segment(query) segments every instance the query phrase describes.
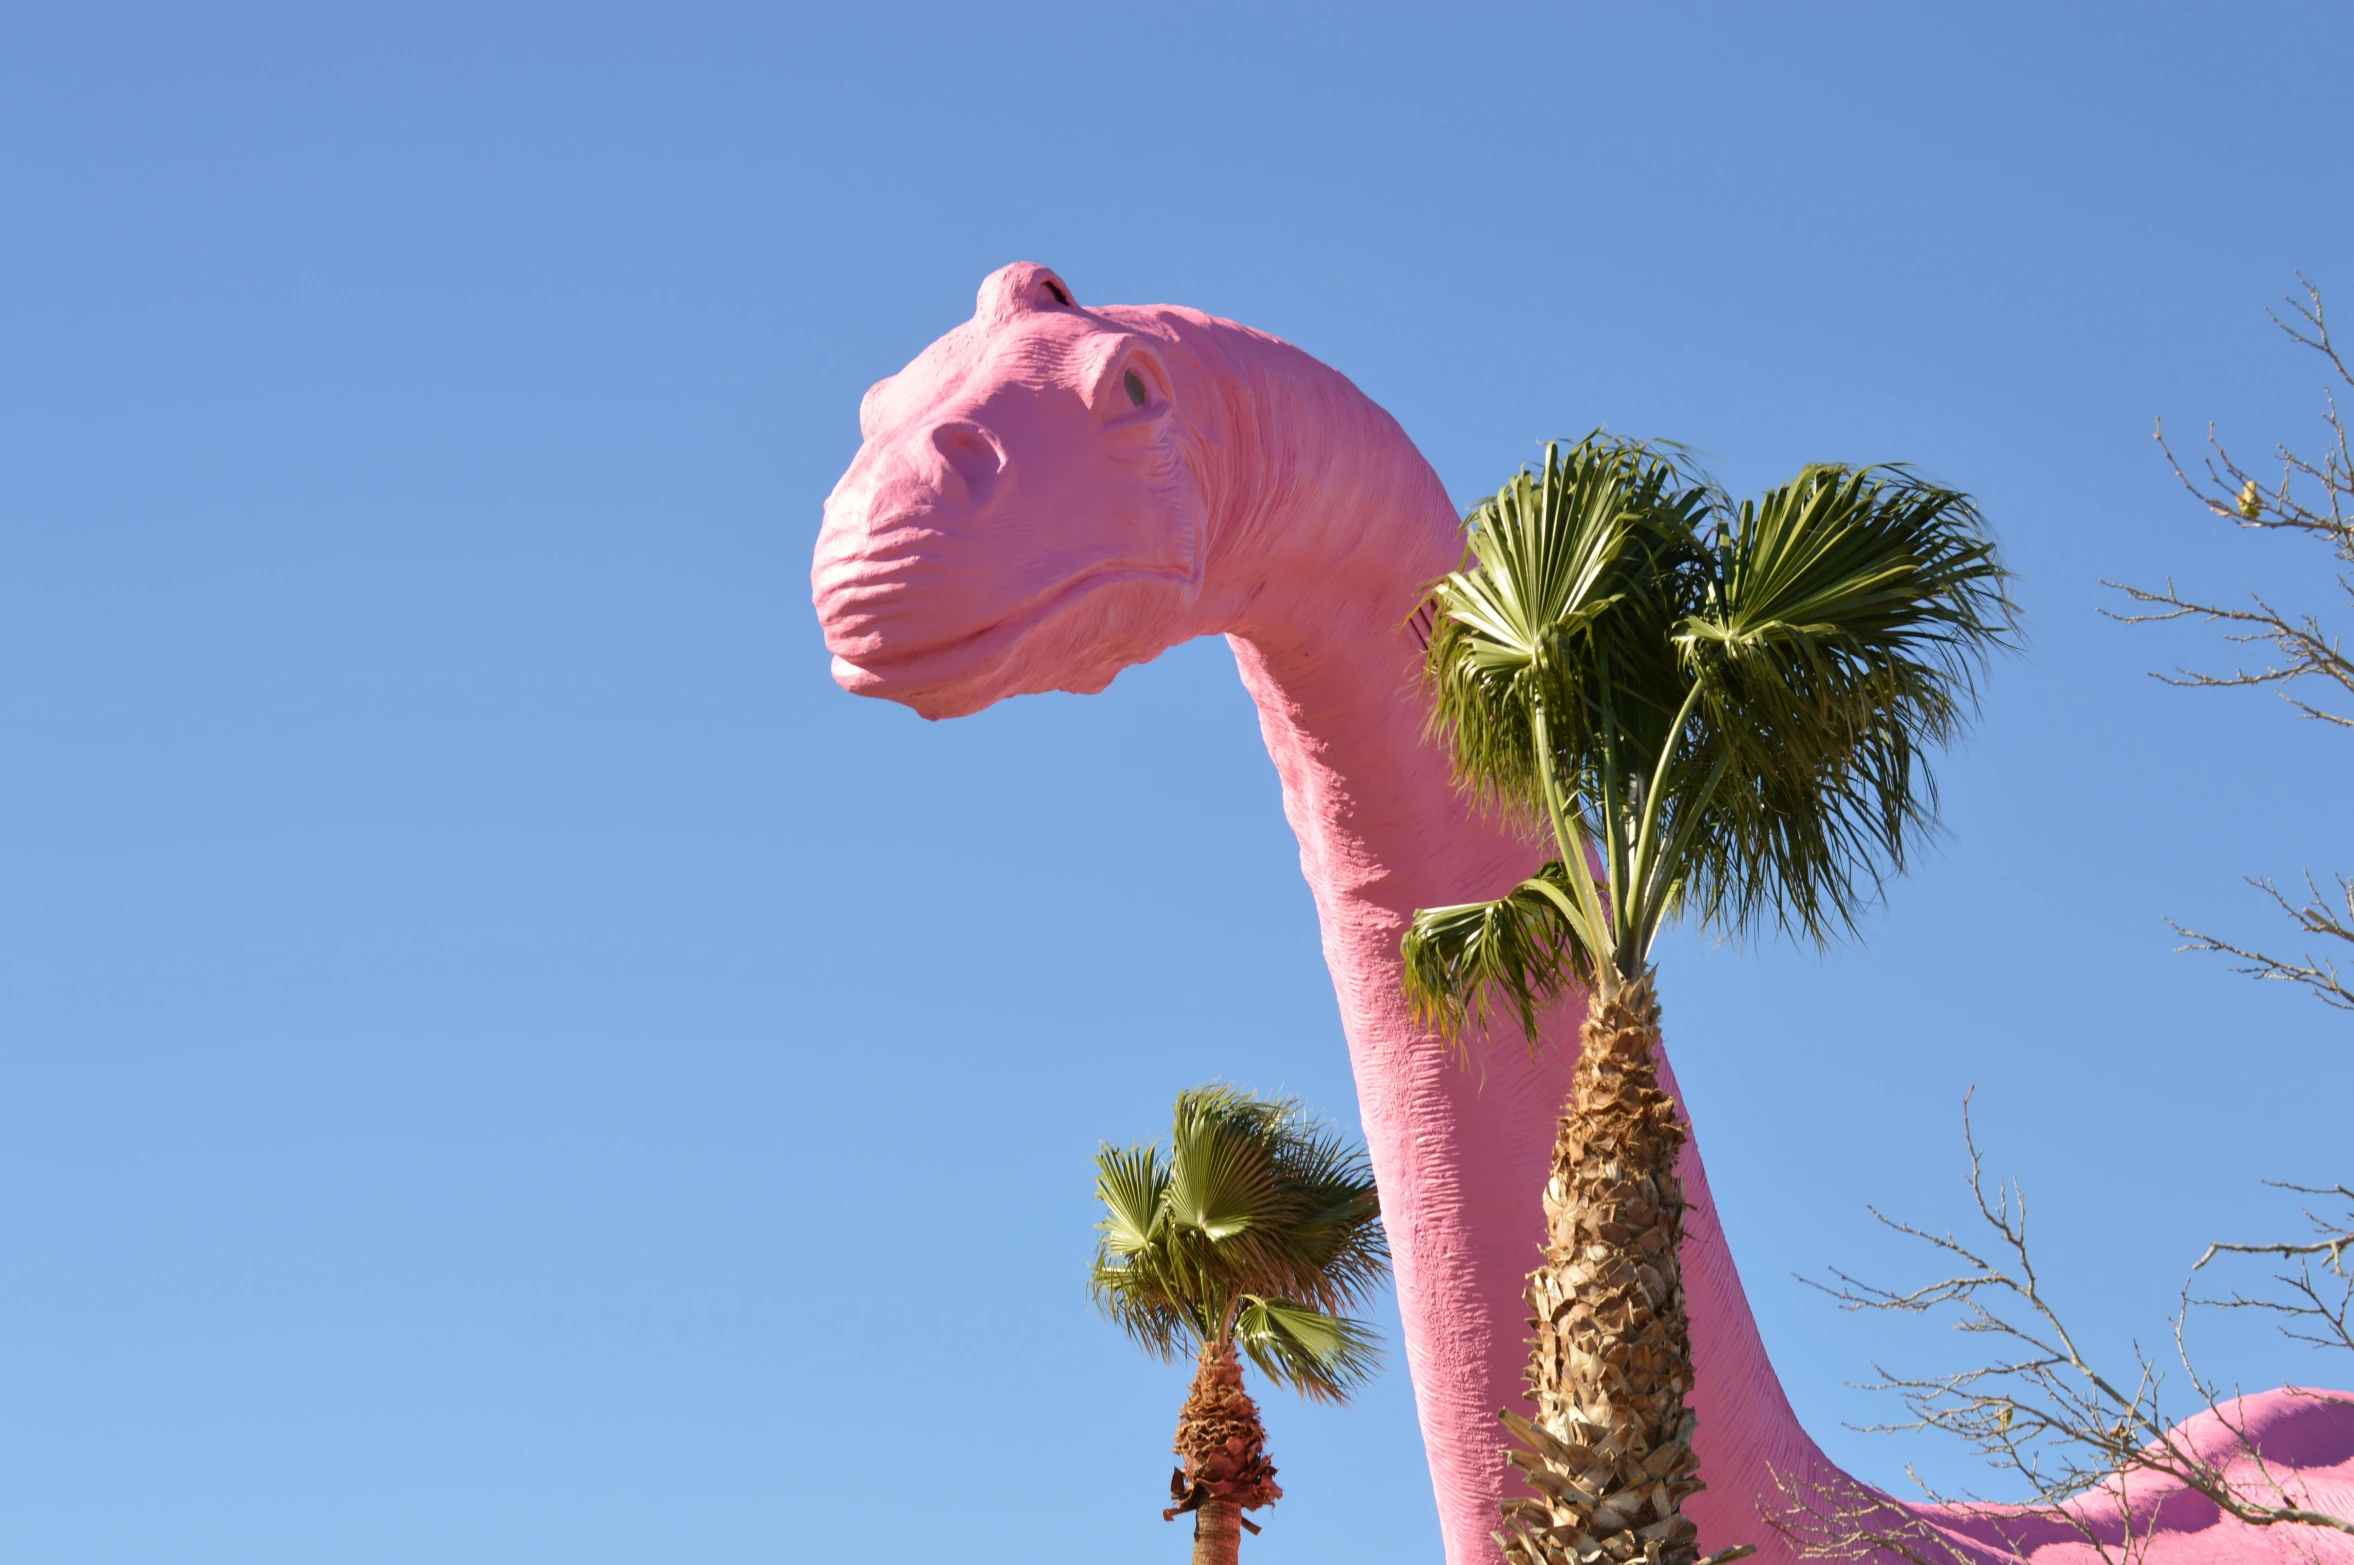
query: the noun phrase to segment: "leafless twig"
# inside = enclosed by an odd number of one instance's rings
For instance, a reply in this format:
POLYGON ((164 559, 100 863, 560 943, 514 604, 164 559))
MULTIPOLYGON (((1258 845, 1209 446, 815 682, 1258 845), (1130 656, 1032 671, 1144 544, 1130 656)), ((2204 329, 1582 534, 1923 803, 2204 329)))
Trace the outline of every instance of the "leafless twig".
POLYGON ((1978 1565, 1976 1560, 1905 1507, 1842 1474, 1803 1479, 1771 1469, 1780 1498, 1780 1509, 1766 1516, 1767 1524, 1784 1538, 1803 1560, 1897 1560, 1909 1565, 1978 1565))
POLYGON ((2354 1252, 2354 1190, 2343 1184, 2326 1187, 2276 1184, 2276 1188, 2345 1203, 2344 1214, 2317 1213, 2310 1205, 2302 1211, 2316 1237, 2309 1241, 2260 1244, 2212 1243, 2192 1270, 2198 1271, 2222 1254, 2270 1256, 2298 1263, 2294 1272, 2275 1272, 2270 1280, 2287 1292, 2287 1297, 2251 1297, 2237 1291, 2222 1298, 2192 1300, 2196 1304, 2225 1309, 2250 1309, 2278 1315, 2284 1336, 2316 1347, 2354 1352, 2354 1270, 2349 1270, 2349 1255, 2354 1252), (2323 1271, 2318 1277, 2314 1269, 2317 1258, 2323 1271))
MULTIPOLYGON (((2336 708, 2343 698, 2354 698, 2354 656, 2345 652, 2340 637, 2315 614, 2286 612, 2256 593, 2241 607, 2183 595, 2170 578, 2162 591, 2104 581, 2142 611, 2110 615, 2126 624, 2147 624, 2194 618, 2219 627, 2230 645, 2268 649, 2262 663, 2241 663, 2226 674, 2178 668, 2162 681, 2195 689, 2271 686, 2303 716, 2337 727, 2354 728, 2354 716, 2336 708)), ((2158 427, 2156 438, 2179 483, 2212 513, 2248 530, 2296 532, 2323 542, 2341 566, 2354 566, 2354 455, 2334 391, 2325 392, 2328 440, 2317 462, 2281 444, 2274 449, 2280 476, 2270 484, 2240 465, 2209 425, 2207 450, 2197 475, 2187 472, 2158 427)), ((2176 925, 2191 949, 2236 957, 2235 970, 2261 979, 2300 983, 2332 1007, 2354 1011, 2354 992, 2328 956, 2282 959, 2176 925)), ((2348 909, 2342 918, 2306 872, 2309 900, 2296 905, 2268 878, 2251 877, 2304 934, 2354 944, 2354 883, 2335 877, 2348 909)), ((2288 300, 2289 316, 2270 316, 2292 340, 2324 357, 2341 384, 2354 389, 2354 371, 2331 337, 2320 292, 2300 274, 2306 298, 2288 300)), ((2354 582, 2343 570, 2333 578, 2343 605, 2354 605, 2354 582)))
MULTIPOLYGON (((2113 1565, 2133 1565, 2144 1557, 2166 1495, 2188 1490, 2247 1526, 2294 1528, 2354 1537, 2354 1519, 2313 1507, 2294 1473, 2275 1473, 2247 1429, 2239 1404, 2195 1367, 2184 1327, 2193 1306, 2266 1310, 2297 1340, 2351 1350, 2347 1260, 2354 1251, 2354 1193, 2341 1186, 2298 1191, 2348 1202, 2343 1217, 2306 1210, 2316 1238, 2306 1242, 2211 1246, 2198 1267, 2224 1255, 2268 1255, 2297 1261, 2297 1270, 2276 1276, 2285 1293, 2184 1300, 2174 1322, 2174 1359, 2198 1406, 2233 1438, 2223 1444, 2194 1441, 2161 1401, 2168 1368, 2136 1347, 2128 1375, 2095 1365, 2047 1294, 2030 1249, 2024 1195, 2016 1184, 1988 1186, 1964 1099, 1964 1132, 1977 1217, 1993 1241, 1982 1252, 1952 1233, 1934 1233, 1873 1211, 1883 1225, 1929 1246, 1951 1270, 1943 1279, 1905 1291, 1881 1288, 1834 1269, 1831 1283, 1814 1283, 1847 1309, 1943 1316, 1961 1333, 1993 1339, 1984 1364, 1927 1378, 1896 1375, 1878 1367, 1870 1388, 1895 1394, 1909 1417, 1864 1429, 1887 1433, 1930 1431, 1959 1438, 2023 1495, 2014 1502, 1945 1494, 1916 1478, 1926 1501, 2000 1535, 2038 1524, 2063 1527, 2113 1565), (2081 1503, 2097 1491, 2117 1503, 2091 1511, 2081 1503)), ((1867 1490, 1785 1482, 1781 1530, 1810 1558, 1893 1556, 1915 1565, 1946 1565, 1935 1553, 1960 1554, 1910 1512, 1867 1490)))
MULTIPOLYGON (((2279 958, 2192 930, 2169 919, 2171 926, 2189 943, 2177 949, 2224 953, 2239 960, 2232 970, 2262 979, 2302 983, 2328 1006, 2354 1011, 2354 989, 2327 955, 2315 956, 2309 951, 2300 962, 2279 958)), ((2354 946, 2354 882, 2342 875, 2335 877, 2339 896, 2346 904, 2345 914, 2338 913, 2307 871, 2308 899, 2301 905, 2292 902, 2268 877, 2247 877, 2248 884, 2270 895, 2291 922, 2308 935, 2325 936, 2354 946)))

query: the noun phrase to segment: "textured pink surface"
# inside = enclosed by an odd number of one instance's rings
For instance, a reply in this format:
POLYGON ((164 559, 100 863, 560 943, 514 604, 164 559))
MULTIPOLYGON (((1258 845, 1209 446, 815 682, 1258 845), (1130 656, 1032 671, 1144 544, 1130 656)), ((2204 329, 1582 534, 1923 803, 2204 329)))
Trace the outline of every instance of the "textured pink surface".
MULTIPOLYGON (((1165 306, 1080 308, 1054 273, 1017 263, 983 281, 975 316, 867 394, 859 412, 865 444, 828 501, 811 580, 839 683, 946 719, 1023 692, 1101 690, 1122 669, 1200 634, 1226 634, 1260 717, 1321 920, 1395 1259, 1405 1342, 1450 1562, 1494 1561, 1489 1535, 1504 1480, 1495 1410, 1521 1403, 1526 1308, 1519 1295, 1542 1233, 1539 1204, 1554 1122, 1576 1056, 1576 1008, 1555 1013, 1541 1059, 1502 1039, 1464 1070, 1415 1025, 1399 994, 1398 939, 1415 908, 1491 896, 1534 868, 1530 846, 1466 819, 1441 755, 1422 740, 1415 642, 1403 623, 1426 583, 1458 561, 1460 522, 1437 477, 1396 423, 1342 376, 1279 340, 1190 310, 1165 306)), ((1822 1468, 1767 1362, 1694 1147, 1685 1168, 1692 1209, 1685 1254, 1696 1343, 1699 1442, 1711 1488, 1691 1503, 1706 1549, 1754 1540, 1769 1560, 1787 1552, 1757 1519, 1775 1491, 1769 1474, 1822 1468)), ((2276 1393, 2255 1410, 2272 1457, 2304 1468, 2317 1493, 2354 1507, 2354 1418, 2276 1393)), ((2153 1562, 2292 1559, 2293 1539, 2211 1524, 2180 1499, 2166 1509, 2153 1562)), ((2007 1554, 1982 1522, 1954 1534, 1965 1551, 2007 1554)), ((2028 1540, 2055 1560, 2090 1551, 2066 1538, 2028 1540)))

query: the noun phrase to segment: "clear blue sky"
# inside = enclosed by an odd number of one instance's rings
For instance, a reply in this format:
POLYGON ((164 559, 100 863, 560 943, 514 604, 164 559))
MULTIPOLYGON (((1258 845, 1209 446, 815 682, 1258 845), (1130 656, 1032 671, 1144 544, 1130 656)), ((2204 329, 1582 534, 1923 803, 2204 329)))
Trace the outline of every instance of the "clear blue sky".
MULTIPOLYGON (((1951 836, 1844 953, 1672 946, 1664 964, 1671 1040, 1766 1337, 1801 1412, 1843 1458, 1889 1481, 1908 1452, 1842 1431, 1870 1354, 1935 1363, 1939 1337, 1858 1331, 1790 1279, 1834 1262, 1904 1277, 1862 1205, 1958 1221, 1958 1099, 1972 1082, 1994 1165, 2027 1178, 2062 1291, 2107 1347, 2159 1336, 2180 1270, 2207 1239, 2279 1226, 2259 1179, 2347 1176, 2348 1023, 2171 949, 2164 917, 2270 935, 2241 872, 2347 867, 2347 746, 2262 697, 2169 692, 2143 676, 2206 643, 2100 620, 2103 575, 2324 604, 2312 558, 2219 528, 2170 488, 2150 423, 2314 441, 2321 379, 2262 319, 2302 267, 2354 309, 2344 72, 2354 23, 2335 6, 1306 8, 9 7, 0 47, 0 1556, 30 1562, 1176 1561, 1184 1537, 1156 1517, 1183 1374, 1142 1361, 1085 1304, 1092 1147, 1157 1131, 1175 1088, 1221 1075, 1355 1117, 1333 1002, 1273 776, 1222 645, 1189 645, 1091 698, 1031 698, 943 727, 832 687, 805 588, 820 501, 855 449, 859 393, 965 315, 982 274, 1020 257, 1058 267, 1087 301, 1181 301, 1276 332, 1341 368, 1393 411, 1466 500, 1557 436, 1601 424, 1702 446, 1737 489, 1816 459, 1906 459, 1980 494, 2021 577, 2033 648, 1996 672, 1980 737, 1943 766, 1951 836)), ((1438 1543, 1404 1374, 1343 1414, 1269 1401, 1287 1497, 1253 1559, 1433 1562, 1438 1543)), ((2222 1367, 2270 1385, 2303 1363, 2251 1345, 2222 1367)))

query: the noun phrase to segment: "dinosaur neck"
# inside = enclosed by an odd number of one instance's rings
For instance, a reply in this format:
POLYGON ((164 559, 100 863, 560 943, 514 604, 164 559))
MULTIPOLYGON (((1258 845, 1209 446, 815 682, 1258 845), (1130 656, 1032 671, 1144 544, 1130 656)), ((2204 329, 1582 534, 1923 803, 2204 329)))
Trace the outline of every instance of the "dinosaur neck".
MULTIPOLYGON (((1228 327, 1217 368, 1224 382, 1249 386, 1251 396, 1226 402, 1230 424, 1201 446, 1212 510, 1207 533, 1217 628, 1227 634, 1254 702, 1326 928, 1356 912, 1409 917, 1415 908, 1486 895, 1496 876, 1524 874, 1535 858, 1528 846, 1471 817, 1454 790, 1443 753, 1423 735, 1426 709, 1418 691, 1420 641, 1408 623, 1429 584, 1461 559, 1460 523, 1438 477, 1395 421, 1344 377, 1286 344, 1228 327)), ((1361 969, 1334 972, 1344 986, 1395 995, 1398 973, 1394 938, 1361 969)))
MULTIPOLYGON (((1395 1260, 1402 1321, 1451 1562, 1494 1558, 1486 1539, 1505 1480, 1496 1454, 1496 1408, 1521 1401, 1526 1352, 1521 1287, 1543 1236, 1541 1201, 1557 1122, 1578 1053, 1579 1004, 1554 1006, 1535 1052, 1513 1037, 1471 1040, 1469 1069, 1416 1023, 1401 993, 1400 939, 1415 909, 1494 897, 1535 868, 1538 848, 1464 808, 1440 749, 1425 737, 1417 636, 1408 624, 1428 584, 1460 560, 1460 525, 1437 477, 1398 425, 1338 373, 1273 340, 1240 332, 1221 346, 1223 383, 1250 389, 1192 451, 1210 503, 1207 629, 1225 631, 1257 710, 1320 919, 1395 1260)), ((1686 1285, 1695 1328, 1699 1443, 1712 1488, 1691 1510, 1715 1545, 1749 1540, 1772 1470, 1802 1473, 1819 1461, 1774 1378, 1717 1219, 1695 1143, 1686 1148, 1686 1285)))

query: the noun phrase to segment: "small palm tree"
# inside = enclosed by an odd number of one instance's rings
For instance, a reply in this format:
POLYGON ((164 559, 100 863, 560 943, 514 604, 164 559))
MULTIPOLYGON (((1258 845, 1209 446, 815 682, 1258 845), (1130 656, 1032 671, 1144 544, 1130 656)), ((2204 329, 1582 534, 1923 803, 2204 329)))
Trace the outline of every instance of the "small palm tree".
POLYGON ((1406 989, 1425 1018, 1453 1040, 1504 1003, 1534 1043, 1539 1007, 1574 983, 1591 997, 1546 1195, 1547 1251, 1531 1278, 1533 1422, 1505 1413, 1534 1496, 1507 1501, 1499 1544, 1520 1565, 1634 1560, 1687 1565, 1699 1550, 1681 1502, 1701 1486, 1684 1399, 1693 1379, 1680 1273, 1683 1198, 1674 1163, 1685 1135, 1656 1075, 1660 1025, 1650 953, 1659 928, 1679 913, 1728 934, 1771 924, 1819 943, 1851 928, 1935 816, 1926 749, 1956 737, 1974 711, 1976 674, 2017 625, 2002 569, 1971 500, 1900 469, 1817 466, 1737 509, 1674 450, 1595 436, 1519 475, 1469 517, 1467 565, 1435 586, 1428 670, 1435 688, 1434 723, 1468 792, 1549 832, 1555 857, 1496 901, 1420 911, 1403 941, 1406 989))
POLYGON ((1342 1312, 1359 1308, 1387 1273, 1375 1186, 1363 1152, 1305 1115, 1295 1100, 1264 1100, 1217 1084, 1179 1094, 1168 1156, 1152 1145, 1100 1149, 1095 1188, 1105 1207, 1089 1284, 1096 1303, 1148 1351, 1172 1363, 1190 1349, 1199 1365, 1178 1425, 1175 1450, 1182 1458, 1164 1519, 1195 1512, 1195 1565, 1234 1565, 1242 1529, 1259 1530, 1243 1513, 1280 1499, 1256 1405, 1243 1389, 1240 1357, 1313 1400, 1342 1401, 1378 1367, 1378 1340, 1368 1325, 1342 1312))

